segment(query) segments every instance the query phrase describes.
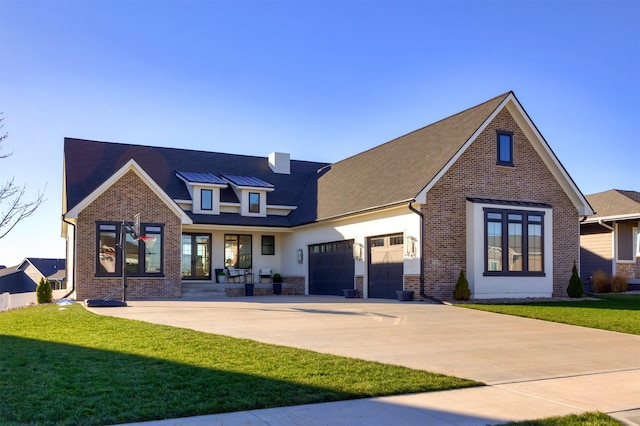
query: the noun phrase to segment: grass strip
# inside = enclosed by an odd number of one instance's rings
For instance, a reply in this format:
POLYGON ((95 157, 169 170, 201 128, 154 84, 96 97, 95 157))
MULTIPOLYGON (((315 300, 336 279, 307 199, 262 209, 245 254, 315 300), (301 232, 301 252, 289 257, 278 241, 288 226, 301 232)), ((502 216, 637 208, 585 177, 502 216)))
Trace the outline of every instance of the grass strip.
POLYGON ((553 417, 543 419, 527 421, 523 421, 507 423, 506 426, 574 426, 578 425, 591 426, 623 426, 623 423, 601 412, 589 412, 583 414, 553 417))
POLYGON ((311 351, 273 345, 142 322, 92 314, 79 305, 46 305, 0 313, 0 417, 3 425, 89 425, 134 422, 387 395, 451 389, 481 385, 476 382, 402 367, 318 353, 311 351))
POLYGON ((457 306, 499 313, 543 320, 631 334, 640 335, 640 294, 610 294, 596 296, 598 300, 590 300, 578 299, 571 301, 528 302, 491 304, 493 303, 482 303, 458 304, 457 306))

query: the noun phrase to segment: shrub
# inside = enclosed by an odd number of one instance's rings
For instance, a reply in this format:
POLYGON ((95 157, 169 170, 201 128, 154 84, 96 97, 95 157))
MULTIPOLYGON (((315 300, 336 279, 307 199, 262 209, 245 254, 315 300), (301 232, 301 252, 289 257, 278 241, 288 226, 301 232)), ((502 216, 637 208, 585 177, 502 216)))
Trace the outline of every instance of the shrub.
POLYGON ((465 301, 470 299, 471 293, 468 282, 465 275, 464 270, 461 270, 460 274, 453 293, 453 296, 455 300, 465 301))
POLYGON ((584 294, 582 281, 579 276, 577 268, 575 260, 572 271, 572 275, 570 279, 569 284, 567 291, 568 296, 572 298, 581 298, 584 294))
POLYGON ((272 278, 274 284, 275 283, 281 283, 283 282, 283 278, 282 277, 279 273, 275 273, 272 278))
POLYGON ((626 292, 628 288, 628 282, 627 277, 620 275, 614 275, 611 279, 611 285, 610 283, 611 291, 617 293, 623 292, 626 292))
POLYGON ((603 270, 599 270, 594 272, 591 279, 592 285, 592 290, 596 293, 607 293, 611 291, 610 281, 608 276, 603 270))
POLYGON ((40 304, 47 303, 52 303, 52 289, 51 284, 49 280, 42 277, 36 289, 37 302, 40 304))

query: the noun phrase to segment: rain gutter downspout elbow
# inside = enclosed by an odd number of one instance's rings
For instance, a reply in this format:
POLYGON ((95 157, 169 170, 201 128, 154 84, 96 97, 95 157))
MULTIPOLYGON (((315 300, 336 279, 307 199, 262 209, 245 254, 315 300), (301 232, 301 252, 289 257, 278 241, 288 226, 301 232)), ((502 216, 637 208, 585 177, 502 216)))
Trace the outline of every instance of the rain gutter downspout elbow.
POLYGON ((604 223, 602 219, 599 219, 598 222, 598 224, 611 231, 612 232, 616 231, 615 230, 615 228, 611 226, 604 223))

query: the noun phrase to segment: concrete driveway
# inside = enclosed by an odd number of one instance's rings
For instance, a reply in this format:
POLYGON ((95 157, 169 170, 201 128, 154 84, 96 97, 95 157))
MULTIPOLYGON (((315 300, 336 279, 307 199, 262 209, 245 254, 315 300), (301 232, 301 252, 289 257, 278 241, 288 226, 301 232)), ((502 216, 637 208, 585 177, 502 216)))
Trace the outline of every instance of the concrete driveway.
POLYGON ((442 409, 450 406, 452 411, 472 418, 509 420, 526 419, 586 411, 617 412, 631 424, 640 424, 640 397, 640 336, 631 335, 489 313, 444 305, 372 299, 350 299, 316 296, 271 296, 197 301, 133 301, 125 308, 95 308, 91 310, 97 313, 277 344, 398 365, 481 381, 492 387, 426 394, 396 398, 420 399, 422 406, 442 409), (453 395, 467 395, 465 409, 453 395))

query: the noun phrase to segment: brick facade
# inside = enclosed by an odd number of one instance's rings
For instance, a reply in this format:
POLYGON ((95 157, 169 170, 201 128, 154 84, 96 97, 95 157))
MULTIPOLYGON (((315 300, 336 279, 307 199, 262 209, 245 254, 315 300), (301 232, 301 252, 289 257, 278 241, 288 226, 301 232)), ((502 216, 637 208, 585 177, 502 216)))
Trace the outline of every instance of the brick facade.
POLYGON ((578 260, 579 248, 579 227, 577 210, 566 194, 532 146, 507 109, 503 109, 459 158, 428 192, 427 203, 420 207, 424 217, 424 233, 423 237, 425 290, 427 295, 442 299, 451 299, 460 270, 466 268, 466 197, 539 202, 551 205, 553 210, 553 296, 565 296, 573 262, 578 260), (514 167, 496 166, 497 153, 496 130, 513 131, 513 157, 514 167))
POLYGON ((164 277, 128 277, 127 298, 135 299, 146 298, 172 298, 181 296, 181 220, 145 183, 135 172, 129 171, 78 214, 77 225, 76 290, 76 299, 111 298, 118 299, 122 297, 122 277, 96 277, 97 233, 96 221, 120 222, 124 220, 131 221, 136 213, 140 213, 142 223, 164 224, 164 277))

